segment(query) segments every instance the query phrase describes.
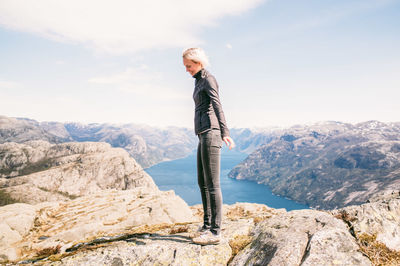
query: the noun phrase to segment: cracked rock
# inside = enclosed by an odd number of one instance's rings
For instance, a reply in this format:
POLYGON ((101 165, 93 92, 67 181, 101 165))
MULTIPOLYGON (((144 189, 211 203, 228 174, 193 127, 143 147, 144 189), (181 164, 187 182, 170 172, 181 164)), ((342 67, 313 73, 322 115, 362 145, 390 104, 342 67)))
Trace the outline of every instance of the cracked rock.
POLYGON ((335 218, 331 215, 325 212, 310 210, 299 210, 289 212, 285 214, 273 217, 260 223, 254 230, 255 240, 239 253, 232 261, 229 265, 371 265, 370 261, 358 250, 358 246, 353 238, 344 222, 335 218))

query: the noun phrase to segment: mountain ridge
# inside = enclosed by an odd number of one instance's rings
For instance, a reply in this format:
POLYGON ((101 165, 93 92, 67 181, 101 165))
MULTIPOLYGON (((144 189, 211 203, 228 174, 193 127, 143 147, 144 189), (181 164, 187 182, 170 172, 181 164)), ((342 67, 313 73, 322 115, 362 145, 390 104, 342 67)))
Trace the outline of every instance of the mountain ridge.
MULTIPOLYGON (((165 161, 178 159, 188 156, 197 146, 197 136, 194 134, 193 129, 170 126, 165 128, 159 128, 141 124, 132 124, 92 123, 87 124, 74 122, 41 122, 28 118, 12 118, 4 116, 0 116, 0 143, 9 142, 14 142, 21 143, 32 140, 44 140, 55 144, 59 143, 77 141, 107 142, 113 147, 120 147, 125 149, 142 167, 147 168, 155 164, 165 161)), ((231 136, 234 138, 237 145, 236 149, 245 153, 251 153, 259 146, 272 140, 272 128, 257 129, 235 128, 231 128, 231 136)))
POLYGON ((335 122, 321 123, 309 126, 296 126, 280 132, 273 141, 260 147, 232 170, 229 174, 231 178, 252 180, 269 186, 274 193, 316 208, 334 208, 363 203, 373 194, 385 189, 400 189, 400 123, 384 123, 377 121, 368 121, 352 125, 353 124, 335 122))

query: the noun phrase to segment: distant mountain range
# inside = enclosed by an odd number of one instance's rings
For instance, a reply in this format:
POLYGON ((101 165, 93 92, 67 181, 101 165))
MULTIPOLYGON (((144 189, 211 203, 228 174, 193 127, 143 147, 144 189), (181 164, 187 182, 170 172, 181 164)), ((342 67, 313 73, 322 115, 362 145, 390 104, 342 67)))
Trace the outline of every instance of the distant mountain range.
POLYGON ((252 180, 269 186, 275 194, 281 195, 316 208, 331 209, 365 202, 369 197, 381 191, 400 188, 400 123, 383 123, 376 121, 370 121, 357 124, 351 124, 336 122, 325 122, 312 125, 305 125, 295 126, 285 130, 275 130, 273 140, 257 149, 229 173, 231 178, 252 180))
MULTIPOLYGON (((13 118, 0 116, 0 143, 11 142, 22 143, 33 140, 43 140, 54 144, 66 142, 81 142, 85 141, 109 143, 113 147, 119 147, 124 148, 144 169, 161 162, 186 157, 197 148, 198 140, 192 129, 174 127, 170 127, 162 129, 145 125, 133 124, 111 124, 107 123, 99 124, 94 123, 90 124, 74 123, 46 122, 40 122, 27 118, 13 118)), ((237 129, 233 128, 230 133, 237 145, 237 150, 242 152, 249 153, 253 151, 259 146, 272 140, 272 129, 260 129, 256 130, 244 129, 237 129)))
POLYGON ((11 142, 21 143, 33 140, 43 140, 54 144, 66 142, 81 142, 85 141, 98 142, 107 142, 113 147, 120 147, 125 149, 141 166, 145 168, 163 161, 177 159, 187 156, 196 147, 196 140, 193 133, 190 129, 173 127, 161 129, 144 125, 128 124, 121 125, 105 124, 90 124, 70 123, 48 122, 38 122, 34 120, 25 118, 11 118, 0 115, 0 143, 11 142))

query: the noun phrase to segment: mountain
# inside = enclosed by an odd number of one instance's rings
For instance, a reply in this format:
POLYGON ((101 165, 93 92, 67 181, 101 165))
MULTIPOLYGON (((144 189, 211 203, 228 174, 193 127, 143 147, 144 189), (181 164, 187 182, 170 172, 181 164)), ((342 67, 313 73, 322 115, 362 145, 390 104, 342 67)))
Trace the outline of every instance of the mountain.
POLYGON ((38 122, 34 120, 25 118, 11 118, 0 115, 0 143, 12 142, 21 143, 32 140, 43 140, 52 143, 58 143, 76 141, 107 142, 113 147, 120 147, 125 149, 142 167, 146 168, 163 161, 176 159, 184 157, 191 153, 196 146, 197 141, 193 133, 190 129, 174 127, 170 127, 163 129, 143 125, 129 124, 116 125, 110 124, 82 124, 78 123, 38 122))
POLYGON ((275 133, 278 129, 275 127, 271 127, 269 128, 256 128, 252 129, 246 128, 232 128, 230 131, 231 136, 234 140, 236 145, 235 149, 241 152, 249 154, 256 150, 260 146, 268 143, 272 141, 276 137, 276 133, 275 133))
POLYGON ((280 131, 276 138, 269 143, 260 147, 251 154, 241 163, 234 168, 229 174, 231 178, 252 180, 269 186, 274 193, 316 208, 331 209, 365 202, 368 198, 380 191, 400 188, 400 123, 384 123, 376 121, 369 121, 352 125, 354 124, 335 122, 324 122, 311 125, 299 125, 280 131))
POLYGON ((106 142, 111 144, 111 146, 124 148, 133 157, 145 168, 146 168, 163 161, 172 160, 184 157, 191 153, 196 144, 196 140, 192 131, 186 128, 170 127, 163 129, 156 128, 144 125, 128 124, 117 125, 107 124, 94 124, 66 123, 64 126, 74 141, 85 141, 106 142))
MULTIPOLYGON (((42 127, 39 122, 30 119, 24 118, 19 118, 21 119, 0 116, 0 143, 10 142, 14 142, 21 143, 26 141, 35 140, 44 140, 53 143, 59 143, 68 141, 72 141, 72 139, 66 131, 61 129, 61 133, 60 131, 59 134, 53 134, 54 132, 47 130, 46 126, 42 127)), ((54 123, 54 128, 58 127, 59 129, 60 125, 59 124, 55 125, 54 123)))

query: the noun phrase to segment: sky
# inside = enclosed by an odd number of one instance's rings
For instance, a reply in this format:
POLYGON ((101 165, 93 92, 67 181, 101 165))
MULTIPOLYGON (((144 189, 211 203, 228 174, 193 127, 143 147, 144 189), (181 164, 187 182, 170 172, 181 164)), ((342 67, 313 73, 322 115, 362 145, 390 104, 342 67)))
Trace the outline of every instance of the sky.
POLYGON ((0 0, 0 115, 12 117, 25 117, 41 121, 96 123, 135 123, 160 127, 173 126, 193 128, 194 105, 192 97, 195 80, 186 72, 182 62, 182 50, 191 47, 203 47, 212 63, 208 68, 218 81, 221 101, 229 127, 245 128, 277 126, 282 127, 330 120, 353 123, 371 120, 386 122, 400 122, 400 0, 205 0, 201 1, 183 0, 116 0, 112 1, 98 0, 0 0))

